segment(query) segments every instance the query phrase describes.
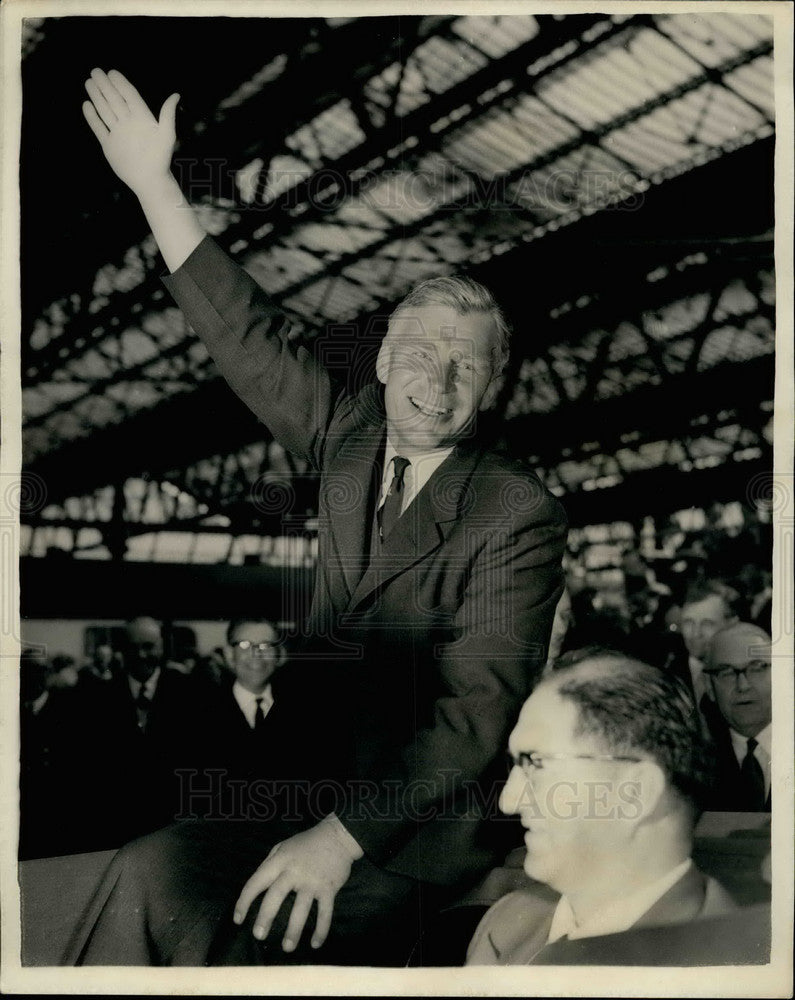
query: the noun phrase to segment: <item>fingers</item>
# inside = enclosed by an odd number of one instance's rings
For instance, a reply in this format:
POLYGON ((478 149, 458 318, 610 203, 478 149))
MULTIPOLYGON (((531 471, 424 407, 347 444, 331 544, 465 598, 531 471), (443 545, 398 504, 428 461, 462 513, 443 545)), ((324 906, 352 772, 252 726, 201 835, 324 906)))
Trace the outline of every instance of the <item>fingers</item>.
POLYGON ((312 947, 316 949, 322 946, 328 935, 331 926, 333 911, 334 896, 332 894, 324 893, 317 896, 318 904, 315 928, 311 941, 312 947))
POLYGON ((159 124, 168 128, 173 135, 176 131, 176 109, 180 96, 177 92, 168 97, 162 106, 159 116, 159 124))
POLYGON ((131 84, 123 74, 117 70, 113 69, 108 71, 107 76, 126 103, 131 111, 148 112, 149 109, 146 103, 141 97, 135 86, 131 84))
POLYGON ((290 952, 294 950, 298 943, 302 933, 314 899, 314 894, 303 891, 297 893, 282 943, 283 950, 290 952))
POLYGON ((270 931, 272 923, 284 900, 293 887, 291 878, 284 873, 272 884, 265 894, 254 925, 253 936, 259 940, 264 940, 270 931))
POLYGON ((123 97, 114 84, 102 70, 94 68, 91 72, 91 78, 117 119, 125 117, 129 114, 129 109, 123 97))
POLYGON ((235 904, 233 919, 236 924, 241 924, 253 901, 259 894, 268 889, 279 873, 269 862, 273 852, 267 858, 254 873, 245 884, 235 904))
POLYGON ((117 123, 118 117, 110 106, 93 79, 90 79, 85 82, 85 87, 99 117, 107 128, 110 129, 117 123))
POLYGON ((108 134, 108 130, 104 125, 91 102, 86 100, 82 106, 83 113, 88 123, 99 142, 103 143, 108 134))

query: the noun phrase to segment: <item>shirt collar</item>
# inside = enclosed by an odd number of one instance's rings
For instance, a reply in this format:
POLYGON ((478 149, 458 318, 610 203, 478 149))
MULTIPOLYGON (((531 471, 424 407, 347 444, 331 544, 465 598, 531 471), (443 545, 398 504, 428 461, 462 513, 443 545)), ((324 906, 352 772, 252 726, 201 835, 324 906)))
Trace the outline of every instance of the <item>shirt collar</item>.
MULTIPOLYGON (((772 724, 768 723, 754 738, 761 749, 766 753, 768 758, 771 758, 772 742, 772 724)), ((747 751, 747 747, 748 737, 743 736, 730 728, 730 735, 734 751, 738 761, 742 761, 747 751)))
MULTIPOLYGON (((407 470, 404 490, 406 495, 403 505, 403 510, 414 499, 436 470, 453 451, 454 445, 449 448, 411 455, 410 464, 407 470)), ((394 476, 394 468, 391 460, 399 454, 387 436, 384 454, 384 464, 381 491, 381 502, 385 498, 394 476)))
POLYGON ((637 922, 654 904, 686 874, 692 863, 688 858, 658 879, 607 904, 578 926, 571 904, 566 896, 562 896, 557 905, 550 928, 547 943, 552 943, 565 935, 572 939, 591 937, 619 932, 627 929, 637 922))
POLYGON ((29 707, 32 713, 36 715, 40 712, 49 697, 49 691, 45 689, 35 700, 29 703, 29 707))
POLYGON ((245 716, 249 726, 253 726, 255 721, 255 715, 257 708, 257 700, 261 698, 263 714, 267 714, 274 702, 271 685, 269 683, 260 695, 255 694, 244 687, 236 680, 233 685, 232 693, 241 711, 245 716))
POLYGON ((157 667, 146 681, 142 683, 130 675, 128 675, 128 681, 133 698, 138 698, 142 692, 150 701, 154 695, 161 671, 161 667, 157 667))

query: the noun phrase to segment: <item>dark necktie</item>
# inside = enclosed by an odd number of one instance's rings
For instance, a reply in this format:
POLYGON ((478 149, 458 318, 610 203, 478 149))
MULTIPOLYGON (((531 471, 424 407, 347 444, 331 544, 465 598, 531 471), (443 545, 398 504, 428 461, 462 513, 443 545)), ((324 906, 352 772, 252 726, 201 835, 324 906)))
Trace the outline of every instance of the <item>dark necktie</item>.
POLYGON ((263 708, 263 698, 258 696, 255 700, 256 708, 255 707, 254 726, 254 734, 261 735, 265 728, 265 722, 266 718, 263 708))
POLYGON ((766 799, 764 774, 761 766, 754 752, 759 743, 753 738, 748 738, 747 743, 747 752, 741 763, 741 772, 745 795, 749 809, 756 811, 764 811, 766 799))
POLYGON ((386 540, 400 516, 404 493, 404 477, 406 469, 410 464, 409 460, 400 456, 395 456, 392 460, 394 464, 394 474, 385 500, 378 513, 379 520, 380 536, 382 541, 386 540))
POLYGON ((147 696, 143 684, 135 701, 138 725, 141 730, 145 731, 147 727, 149 710, 151 706, 151 699, 147 696))

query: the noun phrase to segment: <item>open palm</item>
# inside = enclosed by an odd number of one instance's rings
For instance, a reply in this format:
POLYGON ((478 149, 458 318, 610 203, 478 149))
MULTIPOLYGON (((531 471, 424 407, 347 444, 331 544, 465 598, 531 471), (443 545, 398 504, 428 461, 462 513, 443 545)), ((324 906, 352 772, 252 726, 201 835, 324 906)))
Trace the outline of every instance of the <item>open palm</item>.
POLYGON ((175 93, 166 98, 157 120, 134 87, 119 71, 94 69, 85 84, 90 99, 82 105, 85 118, 97 138, 110 165, 118 177, 139 195, 168 174, 175 143, 175 114, 179 95, 175 93))

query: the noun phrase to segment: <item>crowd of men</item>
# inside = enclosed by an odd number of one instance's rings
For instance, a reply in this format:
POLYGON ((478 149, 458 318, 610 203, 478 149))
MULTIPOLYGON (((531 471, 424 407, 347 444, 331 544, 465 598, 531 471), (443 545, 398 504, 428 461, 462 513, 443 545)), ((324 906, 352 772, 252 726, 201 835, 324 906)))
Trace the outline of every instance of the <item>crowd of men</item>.
MULTIPOLYGON (((264 622, 235 623, 230 629, 227 682, 168 667, 158 622, 137 618, 127 625, 124 650, 96 670, 75 714, 81 756, 94 771, 81 815, 113 813, 146 834, 120 847, 70 941, 67 965, 404 964, 425 929, 495 865, 524 827, 531 895, 507 896, 484 916, 468 950, 470 962, 534 962, 548 947, 724 917, 732 902, 691 861, 694 823, 705 805, 757 811, 770 807, 770 635, 738 615, 726 592, 703 577, 681 602, 680 632, 657 644, 654 622, 638 623, 610 650, 576 612, 574 636, 563 635, 565 511, 526 462, 495 447, 478 426, 478 414, 493 402, 508 358, 510 325, 491 292, 467 274, 421 281, 391 312, 371 378, 359 379, 355 365, 330 369, 322 350, 297 338, 290 319, 204 230, 171 171, 178 94, 168 97, 157 119, 121 72, 93 69, 86 83, 85 117, 112 168, 141 204, 169 273, 162 280, 233 390, 284 447, 319 473, 318 560, 312 605, 295 656, 286 656, 264 622), (535 907, 541 883, 553 892, 554 905, 535 907), (501 762, 506 745, 512 759, 507 784, 501 762)), ((49 708, 40 695, 28 701, 34 720, 49 708)))
MULTIPOLYGON (((758 625, 740 621, 733 612, 737 594, 719 580, 701 579, 688 588, 681 610, 681 647, 677 656, 666 646, 661 669, 596 645, 564 653, 547 664, 542 681, 527 701, 509 741, 512 766, 499 803, 504 814, 517 817, 528 832, 526 874, 561 895, 547 898, 530 888, 506 895, 482 918, 465 955, 469 964, 555 963, 576 956, 589 965, 618 958, 623 947, 635 947, 637 930, 708 919, 729 933, 735 905, 725 890, 690 863, 694 823, 701 810, 769 812, 771 808, 771 638, 758 625), (610 794, 600 802, 601 823, 588 822, 595 781, 610 794), (666 722, 666 741, 660 740, 660 721, 666 722)), ((118 650, 102 643, 66 686, 56 669, 30 649, 22 657, 21 858, 111 848, 170 823, 195 819, 252 820, 275 811, 308 811, 311 762, 282 749, 295 747, 296 706, 302 695, 289 687, 290 662, 277 626, 267 620, 230 622, 218 671, 189 669, 165 656, 162 624, 151 617, 130 619, 118 650)), ((721 961, 721 934, 708 947, 700 934, 697 956, 721 961)), ((745 948, 759 947, 759 933, 746 937, 745 948)))
MULTIPOLYGON (((289 692, 290 665, 286 647, 274 622, 234 620, 228 627, 225 648, 187 664, 167 658, 162 623, 146 616, 129 621, 118 649, 101 642, 78 671, 71 658, 57 654, 50 662, 33 648, 24 651, 21 662, 21 857, 50 856, 119 846, 134 837, 180 818, 257 816, 257 809, 292 808, 311 770, 302 771, 294 752, 283 758, 279 746, 294 745, 288 728, 294 721, 272 694, 274 679, 289 692), (282 802, 275 803, 273 780, 281 780, 282 802)), ((687 586, 674 629, 661 628, 641 659, 682 680, 693 701, 713 768, 702 805, 720 811, 771 811, 771 702, 770 637, 759 625, 738 619, 738 594, 722 581, 706 578, 687 586)), ((563 663, 573 650, 567 632, 585 649, 599 647, 602 636, 572 622, 559 640, 563 663)), ((612 650, 637 656, 630 643, 612 650)))

